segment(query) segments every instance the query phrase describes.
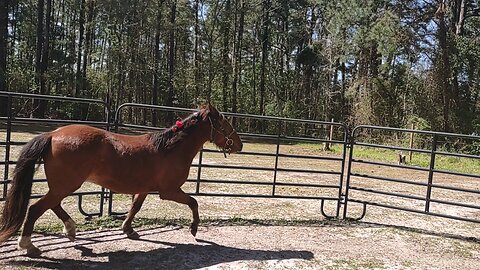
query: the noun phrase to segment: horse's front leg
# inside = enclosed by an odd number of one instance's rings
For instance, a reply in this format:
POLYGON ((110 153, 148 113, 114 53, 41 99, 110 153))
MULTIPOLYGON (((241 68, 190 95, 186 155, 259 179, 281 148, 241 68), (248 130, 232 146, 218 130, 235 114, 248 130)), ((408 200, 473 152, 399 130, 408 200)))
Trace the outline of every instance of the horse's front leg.
POLYGON ((132 222, 135 216, 139 211, 140 210, 147 195, 147 193, 143 193, 145 194, 135 194, 133 200, 131 208, 126 218, 122 224, 122 229, 124 233, 126 233, 127 237, 131 239, 138 239, 139 237, 138 233, 132 228, 132 222))
POLYGON ((174 201, 179 203, 188 205, 192 212, 193 217, 193 221, 190 227, 191 235, 196 236, 197 231, 199 222, 200 222, 198 210, 198 204, 196 200, 192 197, 188 195, 182 190, 180 188, 177 190, 164 192, 160 193, 160 197, 161 199, 174 201))

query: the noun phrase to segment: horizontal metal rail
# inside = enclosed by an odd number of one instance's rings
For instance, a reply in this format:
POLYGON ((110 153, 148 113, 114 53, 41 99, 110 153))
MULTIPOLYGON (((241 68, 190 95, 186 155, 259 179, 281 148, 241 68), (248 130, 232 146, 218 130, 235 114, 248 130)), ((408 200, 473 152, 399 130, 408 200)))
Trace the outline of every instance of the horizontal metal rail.
POLYGON ((405 194, 398 193, 394 192, 383 191, 372 189, 353 186, 348 187, 353 190, 361 191, 365 192, 378 194, 391 196, 403 198, 416 200, 425 201, 425 198, 420 196, 405 194))
POLYGON ((364 160, 360 159, 354 159, 356 158, 352 159, 352 162, 356 163, 360 163, 374 165, 390 167, 405 169, 413 170, 422 171, 428 172, 429 170, 430 169, 416 166, 414 166, 400 165, 392 163, 388 163, 375 161, 364 160))
POLYGON ((421 186, 427 187, 428 185, 429 184, 414 181, 408 180, 399 179, 393 178, 384 177, 380 176, 376 176, 358 173, 351 173, 351 176, 354 176, 358 177, 371 179, 384 181, 388 182, 392 182, 405 184, 421 186))
MULTIPOLYGON (((273 182, 257 181, 253 180, 249 181, 245 180, 231 180, 205 179, 201 179, 200 181, 201 183, 222 184, 230 184, 253 185, 260 185, 271 186, 273 182)), ((337 185, 313 184, 309 183, 292 183, 276 182, 276 185, 281 186, 301 187, 312 188, 333 188, 337 189, 340 187, 337 185)), ((188 179, 187 182, 193 183, 197 183, 197 179, 188 179)))
MULTIPOLYGON (((17 123, 33 123, 54 124, 86 124, 96 126, 107 126, 110 124, 107 122, 95 121, 77 120, 73 120, 51 119, 29 118, 13 117, 9 119, 12 120, 10 121, 17 123)), ((0 117, 0 120, 7 120, 7 117, 0 117)))
POLYGON ((480 160, 480 156, 472 155, 468 154, 456 153, 452 153, 440 151, 436 151, 435 154, 439 155, 455 157, 467 158, 480 160))
POLYGON ((0 96, 10 97, 25 98, 30 98, 43 100, 54 101, 63 101, 79 103, 94 104, 100 104, 106 107, 108 107, 106 102, 102 100, 94 99, 83 98, 69 97, 62 96, 44 95, 38 94, 22 93, 12 92, 0 91, 0 96))
POLYGON ((445 170, 434 169, 433 171, 437 173, 444 174, 459 176, 474 178, 480 178, 480 175, 473 174, 469 173, 465 173, 449 171, 445 170))
POLYGON ((439 217, 464 221, 476 223, 480 223, 480 220, 469 218, 438 213, 432 212, 427 212, 420 210, 402 207, 375 202, 363 200, 355 199, 350 199, 349 201, 351 202, 362 203, 362 204, 375 206, 392 209, 397 210, 410 212, 425 215, 439 217))
POLYGON ((375 144, 367 143, 355 142, 355 145, 360 146, 375 148, 386 149, 390 150, 409 151, 416 153, 420 153, 429 154, 432 152, 430 150, 418 149, 413 149, 405 147, 394 146, 375 144))
POLYGON ((352 131, 352 135, 353 137, 357 137, 357 132, 362 129, 367 129, 380 130, 398 132, 407 133, 411 133, 427 135, 432 135, 449 137, 460 138, 469 139, 480 140, 480 136, 470 135, 451 133, 442 132, 428 131, 410 129, 396 128, 388 127, 384 127, 368 125, 360 125, 355 127, 352 131))

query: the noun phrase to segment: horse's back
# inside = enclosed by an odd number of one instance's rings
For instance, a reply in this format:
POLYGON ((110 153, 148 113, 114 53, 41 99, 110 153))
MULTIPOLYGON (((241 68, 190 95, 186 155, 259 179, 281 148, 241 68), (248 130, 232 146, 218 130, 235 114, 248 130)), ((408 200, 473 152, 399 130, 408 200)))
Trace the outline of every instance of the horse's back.
MULTIPOLYGON (((152 151, 146 135, 135 136, 121 135, 113 133, 97 128, 85 125, 69 125, 50 132, 52 139, 52 149, 50 154, 46 156, 45 167, 48 178, 71 178, 68 180, 80 184, 87 180, 114 190, 116 186, 134 177, 142 176, 144 174, 140 170, 148 171, 148 167, 153 167, 148 163, 152 162, 151 156, 152 151)), ((48 179, 54 181, 59 181, 61 180, 48 179)))

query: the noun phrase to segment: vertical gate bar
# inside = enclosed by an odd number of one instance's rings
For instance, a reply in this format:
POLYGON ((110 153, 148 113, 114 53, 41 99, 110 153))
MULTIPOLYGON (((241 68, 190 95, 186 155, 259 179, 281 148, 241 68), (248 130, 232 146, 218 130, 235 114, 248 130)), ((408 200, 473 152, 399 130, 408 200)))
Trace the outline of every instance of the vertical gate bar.
POLYGON ((200 190, 201 172, 202 167, 203 151, 203 145, 202 147, 199 154, 199 158, 197 172, 196 190, 195 194, 196 193, 198 195, 200 190))
MULTIPOLYGON (((108 216, 112 216, 113 214, 113 191, 112 191, 108 189, 107 190, 108 205, 107 210, 108 216)), ((114 126, 114 133, 118 133, 119 119, 121 118, 120 109, 117 108, 116 113, 115 111, 114 126)))
POLYGON ((6 198, 7 195, 8 183, 7 181, 9 177, 10 153, 11 136, 12 120, 11 118, 12 114, 11 109, 12 111, 12 97, 9 95, 7 98, 7 123, 6 132, 7 130, 6 136, 5 153, 4 178, 5 182, 3 185, 3 198, 6 198))
POLYGON ((435 167, 435 159, 437 146, 437 142, 438 138, 437 139, 437 134, 434 134, 432 140, 431 158, 430 162, 428 180, 426 197, 425 206, 425 212, 429 213, 430 209, 430 203, 432 187, 433 179, 434 172, 433 171, 435 167))
MULTIPOLYGON (((348 141, 348 135, 347 128, 343 126, 344 130, 343 150, 342 156, 341 167, 341 169, 339 183, 338 199, 337 206, 336 214, 336 218, 339 218, 341 205, 342 199, 343 183, 345 167, 346 154, 348 141)), ((330 137, 331 141, 333 137, 330 137)), ((331 134, 333 133, 332 131, 331 134)))
MULTIPOLYGON (((105 98, 103 105, 104 105, 105 120, 106 124, 106 129, 107 131, 111 131, 111 127, 110 123, 111 121, 110 117, 110 113, 109 98, 107 94, 106 100, 105 98)), ((104 187, 101 187, 100 200, 100 210, 99 215, 102 216, 103 216, 105 201, 107 197, 105 196, 106 190, 104 187)), ((110 211, 108 211, 108 214, 110 214, 110 211)))
POLYGON ((113 210, 112 212, 113 204, 113 192, 114 191, 108 190, 108 215, 111 216, 113 215, 113 210))
POLYGON ((281 133, 281 123, 283 123, 279 120, 277 123, 278 127, 277 134, 277 142, 275 159, 274 172, 273 183, 272 192, 272 196, 275 196, 276 185, 277 175, 278 164, 279 154, 280 141, 281 133))
POLYGON ((105 188, 102 187, 101 189, 100 198, 100 207, 99 216, 103 216, 104 201, 105 197, 105 188))
POLYGON ((348 164, 347 175, 345 186, 346 186, 345 193, 343 215, 343 219, 346 219, 347 213, 348 198, 349 194, 350 182, 351 173, 353 153, 355 142, 355 135, 353 130, 350 140, 350 148, 348 164))
POLYGON ((110 110, 107 103, 104 104, 105 108, 106 128, 107 131, 110 131, 110 110))

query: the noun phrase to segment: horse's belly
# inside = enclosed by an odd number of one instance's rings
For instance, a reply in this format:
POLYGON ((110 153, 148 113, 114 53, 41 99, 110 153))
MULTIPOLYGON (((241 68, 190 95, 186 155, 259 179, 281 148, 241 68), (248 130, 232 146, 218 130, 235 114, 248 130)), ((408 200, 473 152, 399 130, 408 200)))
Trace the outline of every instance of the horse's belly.
POLYGON ((136 173, 131 170, 119 170, 115 172, 103 171, 94 171, 87 177, 87 181, 94 183, 118 193, 133 194, 144 193, 149 192, 156 191, 155 182, 154 184, 153 179, 149 178, 142 173, 138 172, 136 173))

